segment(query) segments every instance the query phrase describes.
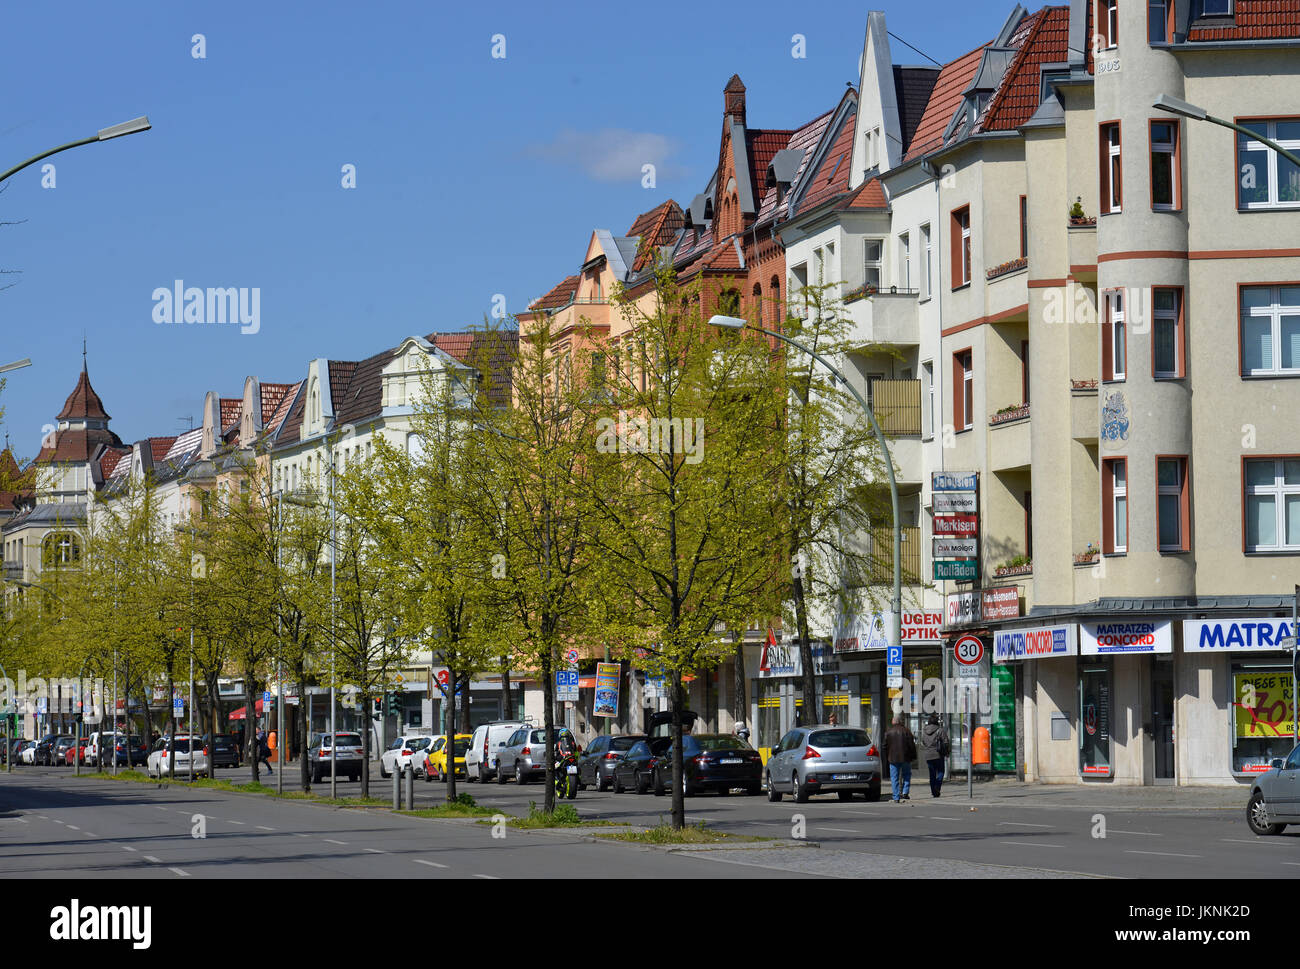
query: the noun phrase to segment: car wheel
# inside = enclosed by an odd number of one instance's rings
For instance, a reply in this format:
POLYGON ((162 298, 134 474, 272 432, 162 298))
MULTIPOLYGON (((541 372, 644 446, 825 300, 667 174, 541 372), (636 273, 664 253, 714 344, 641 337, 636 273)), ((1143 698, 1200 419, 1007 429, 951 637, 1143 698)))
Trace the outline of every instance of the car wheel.
POLYGON ((608 788, 608 784, 602 777, 599 768, 597 768, 594 777, 594 785, 598 793, 599 792, 605 792, 608 788))
POLYGON ((666 790, 663 782, 661 773, 657 770, 654 772, 653 785, 653 791, 656 796, 663 796, 666 790))
POLYGON ((638 774, 636 778, 636 793, 639 795, 643 795, 647 793, 649 789, 649 779, 638 774))
POLYGON ((768 790, 768 800, 771 802, 778 802, 782 800, 782 793, 776 789, 770 773, 766 774, 766 782, 768 790))
POLYGON ((791 781, 794 800, 798 803, 806 803, 808 799, 809 795, 807 788, 800 785, 797 773, 792 773, 791 781))
POLYGON ((384 762, 381 758, 380 763, 380 778, 387 779, 392 775, 385 768, 384 762))
POLYGON ((615 794, 621 794, 625 791, 618 774, 615 770, 613 781, 613 789, 615 794))
POLYGON ((1261 792, 1255 790, 1250 799, 1247 809, 1247 818, 1250 829, 1257 835, 1279 835, 1287 825, 1278 823, 1269 823, 1261 792))
POLYGON ((852 801, 854 792, 846 790, 842 790, 837 792, 839 800, 843 802, 852 801))

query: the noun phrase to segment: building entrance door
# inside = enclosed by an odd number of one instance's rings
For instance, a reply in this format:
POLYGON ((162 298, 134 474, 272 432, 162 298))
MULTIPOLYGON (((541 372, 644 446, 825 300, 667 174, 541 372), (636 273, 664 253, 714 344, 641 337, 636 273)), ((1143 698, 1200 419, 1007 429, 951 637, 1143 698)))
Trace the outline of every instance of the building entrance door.
POLYGON ((1172 662, 1163 662, 1156 661, 1152 668, 1152 729, 1154 744, 1154 778, 1156 782, 1173 782, 1175 775, 1174 742, 1174 687, 1172 662))

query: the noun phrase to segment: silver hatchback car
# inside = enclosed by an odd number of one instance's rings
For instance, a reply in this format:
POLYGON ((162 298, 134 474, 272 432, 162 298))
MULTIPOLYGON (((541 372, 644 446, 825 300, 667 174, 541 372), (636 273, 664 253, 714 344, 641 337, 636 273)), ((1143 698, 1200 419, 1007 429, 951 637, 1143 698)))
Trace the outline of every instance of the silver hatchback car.
POLYGON ((1247 810, 1248 825, 1256 835, 1275 835, 1281 833, 1287 824, 1300 824, 1300 746, 1296 746, 1285 760, 1278 758, 1273 760, 1270 769, 1254 780, 1247 810))
POLYGON ((809 796, 835 791, 841 800, 850 800, 855 792, 863 792, 869 801, 878 801, 881 794, 881 763, 879 753, 863 728, 822 725, 795 728, 788 732, 774 749, 765 766, 765 778, 770 802, 780 801, 784 792, 789 792, 798 803, 806 802, 809 796))

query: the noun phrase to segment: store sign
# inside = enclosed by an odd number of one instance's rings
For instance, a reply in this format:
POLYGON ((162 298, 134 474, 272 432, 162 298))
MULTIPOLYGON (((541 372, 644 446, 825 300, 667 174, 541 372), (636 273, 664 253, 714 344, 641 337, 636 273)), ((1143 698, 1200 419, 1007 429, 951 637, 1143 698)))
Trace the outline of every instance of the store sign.
POLYGON ((976 592, 962 592, 948 595, 946 605, 946 625, 951 626, 972 623, 980 620, 980 598, 976 592))
MULTIPOLYGON (((967 560, 945 561, 933 561, 934 580, 973 581, 977 574, 977 561, 973 559, 967 560)), ((941 519, 935 519, 936 523, 941 519)))
MULTIPOLYGON (((1290 740, 1294 734, 1295 704, 1292 673, 1259 671, 1239 674, 1234 677, 1234 715, 1237 738, 1290 740)), ((1249 765, 1245 772, 1256 772, 1256 765, 1249 765)), ((1267 764, 1260 763, 1261 770, 1268 770, 1267 764)))
POLYGON ((935 514, 965 513, 972 514, 977 513, 976 496, 974 491, 958 491, 954 492, 935 492, 932 497, 932 509, 935 514))
POLYGON ((1224 619, 1212 621, 1183 621, 1183 648, 1185 652, 1264 651, 1274 651, 1290 648, 1282 645, 1282 640, 1294 634, 1290 618, 1259 618, 1224 619))
POLYGON ((616 717, 618 712, 621 665, 617 663, 598 663, 595 684, 595 698, 593 716, 616 717))
POLYGON ((959 514, 943 517, 934 517, 933 522, 933 534, 940 535, 974 536, 978 534, 978 517, 973 514, 959 514))
POLYGON ((978 539, 971 537, 933 537, 933 559, 974 559, 977 555, 978 539))
POLYGON ((977 486, 977 473, 973 472, 932 472, 932 492, 949 491, 974 491, 977 486))
POLYGON ((1078 655, 1078 624, 1063 625, 1028 629, 999 631, 994 634, 994 662, 1001 663, 1030 659, 1039 659, 1078 655))
POLYGON ((1127 653, 1172 653, 1171 621, 1127 621, 1125 622, 1085 623, 1080 626, 1080 655, 1101 655, 1127 653))
MULTIPOLYGON (((852 621, 837 628, 833 648, 833 653, 839 653, 884 650, 888 644, 888 638, 892 631, 892 610, 879 613, 873 613, 863 618, 855 617, 852 621)), ((907 611, 902 614, 900 625, 901 641, 907 645, 936 644, 941 642, 940 631, 943 621, 943 614, 937 611, 907 611)))
POLYGON ((981 606, 982 616, 985 621, 994 621, 1020 618, 1020 600, 1018 587, 1010 586, 983 590, 981 594, 981 606))
POLYGON ((800 650, 792 644, 777 644, 770 641, 763 644, 757 675, 761 678, 801 676, 802 672, 800 650))
POLYGON ((940 629, 942 625, 943 617, 941 613, 936 611, 924 611, 922 612, 904 612, 902 616, 901 629, 902 641, 904 645, 914 645, 924 643, 941 643, 940 629))
MULTIPOLYGON (((803 675, 803 667, 800 649, 793 643, 783 644, 766 644, 760 657, 757 676, 761 679, 784 677, 798 677, 803 675)), ((870 672, 868 659, 864 657, 848 657, 837 651, 829 643, 816 642, 811 645, 813 672, 815 676, 861 674, 870 672)))

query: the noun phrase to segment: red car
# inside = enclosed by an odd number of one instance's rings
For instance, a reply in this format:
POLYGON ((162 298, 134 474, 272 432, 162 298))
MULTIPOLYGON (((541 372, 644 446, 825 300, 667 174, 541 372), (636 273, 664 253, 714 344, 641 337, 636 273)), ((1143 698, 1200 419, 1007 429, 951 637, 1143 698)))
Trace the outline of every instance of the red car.
POLYGON ((89 738, 82 738, 80 741, 80 746, 70 746, 65 755, 65 764, 68 766, 74 766, 76 762, 75 758, 79 759, 83 767, 86 763, 86 751, 89 744, 89 738))

